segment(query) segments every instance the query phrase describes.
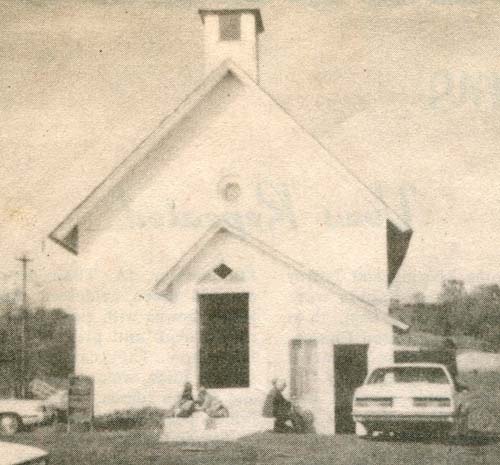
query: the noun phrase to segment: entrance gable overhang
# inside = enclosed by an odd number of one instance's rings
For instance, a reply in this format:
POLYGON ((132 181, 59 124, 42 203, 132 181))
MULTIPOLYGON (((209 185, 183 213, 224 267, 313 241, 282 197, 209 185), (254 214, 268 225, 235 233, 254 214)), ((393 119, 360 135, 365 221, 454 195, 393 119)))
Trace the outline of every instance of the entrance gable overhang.
POLYGON ((365 311, 369 312, 384 322, 403 331, 408 330, 409 326, 387 315, 371 303, 361 298, 326 278, 321 274, 313 270, 308 268, 299 262, 282 253, 258 239, 242 231, 224 219, 222 219, 213 223, 198 240, 168 271, 154 286, 154 293, 169 299, 171 287, 174 282, 205 248, 214 236, 221 232, 228 232, 235 236, 244 242, 256 248, 268 256, 290 268, 303 276, 324 287, 335 294, 347 299, 365 311))
POLYGON ((226 60, 206 77, 201 83, 171 114, 166 117, 152 133, 148 136, 90 193, 49 235, 52 240, 74 254, 78 254, 79 248, 77 231, 80 223, 99 203, 116 186, 139 164, 143 161, 159 142, 165 138, 183 119, 187 117, 229 73, 264 101, 270 103, 289 119, 288 120, 318 148, 317 152, 325 163, 346 177, 354 181, 362 193, 380 205, 387 219, 401 231, 410 231, 410 226, 397 215, 388 205, 337 158, 332 154, 302 126, 278 103, 242 70, 230 60, 226 60))

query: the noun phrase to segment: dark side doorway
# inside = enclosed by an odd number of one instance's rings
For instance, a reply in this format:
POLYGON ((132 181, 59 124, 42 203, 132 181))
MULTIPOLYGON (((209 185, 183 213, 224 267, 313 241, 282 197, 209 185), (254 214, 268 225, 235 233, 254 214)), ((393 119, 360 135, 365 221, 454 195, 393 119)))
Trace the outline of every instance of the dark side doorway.
POLYGON ((219 294, 199 294, 200 328, 199 366, 200 384, 208 388, 226 388, 249 387, 249 293, 221 293, 219 294))
POLYGON ((336 344, 334 347, 334 375, 335 397, 335 431, 340 434, 355 433, 355 425, 352 419, 352 400, 355 389, 362 384, 367 374, 368 360, 368 346, 363 344, 336 344))

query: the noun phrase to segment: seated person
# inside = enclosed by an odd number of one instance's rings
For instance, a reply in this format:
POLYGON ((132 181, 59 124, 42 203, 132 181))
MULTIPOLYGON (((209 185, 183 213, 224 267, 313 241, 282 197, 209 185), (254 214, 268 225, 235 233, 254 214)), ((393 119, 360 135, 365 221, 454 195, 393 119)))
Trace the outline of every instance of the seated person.
POLYGON ((183 391, 178 401, 176 401, 172 408, 167 411, 167 417, 176 417, 185 418, 191 416, 195 409, 195 404, 192 391, 192 385, 190 382, 186 382, 184 385, 183 391))
POLYGON ((209 393, 204 386, 200 386, 198 393, 198 398, 196 401, 196 410, 202 411, 212 418, 216 418, 229 417, 229 411, 217 397, 209 393))
POLYGON ((282 393, 286 387, 286 382, 281 379, 275 379, 271 382, 273 386, 266 398, 263 409, 263 417, 275 418, 274 429, 275 432, 292 432, 303 433, 305 430, 305 422, 303 417, 290 401, 285 398, 282 393), (291 427, 287 424, 288 420, 291 424, 291 427))

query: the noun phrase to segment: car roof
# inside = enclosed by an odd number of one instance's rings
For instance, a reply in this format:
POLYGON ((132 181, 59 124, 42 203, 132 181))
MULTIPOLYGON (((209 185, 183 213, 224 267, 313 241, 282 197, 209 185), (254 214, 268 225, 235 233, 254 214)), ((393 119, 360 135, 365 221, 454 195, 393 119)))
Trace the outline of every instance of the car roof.
POLYGON ((21 444, 6 442, 0 442, 0 465, 13 465, 22 464, 26 462, 41 458, 47 455, 47 451, 37 448, 21 444))
POLYGON ((446 368, 446 366, 442 364, 426 362, 409 362, 405 363, 397 363, 380 366, 374 368, 374 369, 381 368, 388 368, 407 367, 411 367, 432 368, 446 368))

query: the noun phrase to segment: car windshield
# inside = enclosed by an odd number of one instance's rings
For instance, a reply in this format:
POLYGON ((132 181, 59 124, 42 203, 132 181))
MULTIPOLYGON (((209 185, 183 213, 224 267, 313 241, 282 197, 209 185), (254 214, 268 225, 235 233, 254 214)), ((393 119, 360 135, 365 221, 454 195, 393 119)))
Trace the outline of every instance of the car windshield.
POLYGON ((448 384, 449 381, 444 370, 439 367, 389 367, 385 368, 379 368, 373 371, 366 384, 382 384, 405 383, 413 383, 417 382, 437 384, 448 384))

